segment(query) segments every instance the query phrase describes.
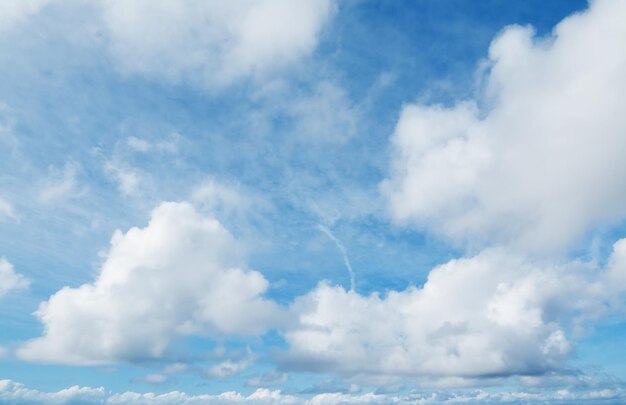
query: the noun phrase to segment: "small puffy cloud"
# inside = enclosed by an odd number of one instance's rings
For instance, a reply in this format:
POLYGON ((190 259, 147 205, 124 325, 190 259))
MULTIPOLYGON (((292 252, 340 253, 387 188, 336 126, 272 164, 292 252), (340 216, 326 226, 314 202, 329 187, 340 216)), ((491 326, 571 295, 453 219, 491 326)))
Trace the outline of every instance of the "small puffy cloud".
POLYGON ((80 188, 77 177, 81 166, 75 162, 69 162, 64 165, 62 170, 52 167, 49 170, 48 176, 41 184, 39 192, 39 200, 44 203, 53 203, 84 194, 85 190, 80 188))
POLYGON ((4 217, 12 219, 17 219, 17 216, 11 203, 1 197, 0 198, 0 218, 4 217))
POLYGON ((145 183, 145 175, 137 169, 131 167, 117 161, 113 161, 109 160, 104 165, 104 169, 105 173, 113 178, 117 182, 119 191, 124 195, 127 196, 135 195, 143 183, 145 183))
POLYGON ((129 2, 121 0, 110 0, 101 3, 103 18, 110 39, 109 48, 122 72, 148 75, 172 81, 188 80, 208 86, 221 86, 239 79, 261 74, 292 63, 313 50, 317 43, 319 32, 334 12, 335 5, 333 0, 271 0, 253 1, 247 0, 227 1, 153 1, 145 0, 129 2))
POLYGON ((457 383, 484 378, 505 377, 513 375, 540 375, 550 371, 562 369, 573 348, 573 342, 566 332, 580 330, 589 322, 612 312, 623 312, 624 282, 626 275, 626 239, 616 244, 606 268, 598 269, 589 263, 575 262, 559 265, 536 262, 502 249, 489 249, 473 257, 454 260, 433 269, 422 288, 411 287, 404 291, 390 291, 382 298, 378 293, 367 296, 323 283, 309 293, 296 299, 290 310, 297 321, 285 330, 284 334, 290 352, 282 360, 285 366, 292 369, 335 372, 348 376, 380 376, 410 378, 414 380, 456 378, 457 383))
POLYGON ((510 244, 526 250, 559 250, 569 246, 596 224, 626 217, 626 136, 626 115, 621 112, 626 102, 626 54, 623 50, 626 36, 626 3, 619 1, 593 1, 588 11, 570 16, 557 25, 551 37, 536 39, 531 28, 515 26, 507 28, 490 46, 485 79, 485 91, 481 98, 448 107, 434 105, 408 105, 403 109, 393 136, 391 177, 382 185, 393 219, 433 232, 455 242, 510 244), (481 111, 478 105, 485 106, 486 112, 481 111))
POLYGON ((236 361, 228 360, 221 362, 207 370, 206 375, 212 377, 224 378, 225 377, 230 377, 240 373, 251 365, 251 359, 244 359, 236 361))
POLYGON ((12 291, 26 288, 30 285, 30 281, 25 277, 15 272, 13 266, 6 258, 2 257, 0 260, 0 298, 12 291))
POLYGON ((176 153, 178 150, 178 142, 181 135, 175 134, 168 139, 152 141, 132 136, 127 138, 126 143, 129 148, 135 151, 145 153, 149 152, 153 152, 176 153))
POLYGON ((43 302, 35 313, 44 325, 44 335, 22 345, 17 352, 18 357, 29 361, 74 364, 101 364, 161 357, 165 355, 170 342, 178 336, 191 334, 212 335, 237 335, 262 333, 277 322, 281 311, 278 306, 262 297, 269 284, 260 273, 245 269, 239 246, 233 236, 214 219, 201 216, 189 203, 163 203, 153 210, 149 224, 144 228, 133 228, 124 233, 116 231, 112 238, 110 248, 96 281, 76 288, 65 287, 43 302))
POLYGON ((212 211, 220 209, 237 209, 248 208, 248 201, 251 199, 247 196, 244 196, 241 189, 233 185, 229 185, 219 182, 214 179, 210 178, 194 189, 192 196, 192 200, 212 211))

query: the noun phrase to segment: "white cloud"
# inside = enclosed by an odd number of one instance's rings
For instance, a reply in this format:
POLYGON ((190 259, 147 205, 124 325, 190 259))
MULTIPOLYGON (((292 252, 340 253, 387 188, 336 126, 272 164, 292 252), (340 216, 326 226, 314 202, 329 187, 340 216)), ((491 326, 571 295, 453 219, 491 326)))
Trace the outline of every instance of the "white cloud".
POLYGON ((474 243, 510 243, 523 249, 548 250, 567 248, 589 229, 600 223, 626 217, 626 136, 626 115, 621 111, 626 103, 626 54, 623 50, 626 33, 626 2, 608 0, 591 2, 590 10, 569 17, 556 26, 552 38, 534 39, 531 28, 514 26, 506 29, 490 46, 484 94, 481 98, 449 107, 426 105, 408 105, 402 112, 394 134, 391 178, 381 186, 389 201, 391 214, 395 220, 425 228, 456 242, 470 240, 474 243), (487 113, 482 113, 476 105, 488 105, 487 113))
POLYGON ((122 71, 164 78, 172 81, 189 80, 210 86, 219 86, 230 83, 235 80, 263 73, 290 64, 314 50, 321 28, 334 12, 334 2, 330 0, 266 0, 258 1, 242 0, 225 2, 219 1, 139 1, 107 0, 102 3, 103 18, 110 36, 110 49, 122 71))
POLYGON ((12 291, 26 288, 30 285, 30 281, 23 276, 15 272, 13 266, 6 258, 2 257, 0 260, 0 298, 12 291))
POLYGON ((213 395, 206 394, 192 395, 177 391, 168 392, 164 394, 127 392, 117 394, 108 392, 103 388, 94 388, 74 386, 57 392, 45 392, 31 389, 22 384, 7 380, 0 380, 0 401, 19 405, 24 404, 60 404, 79 403, 87 405, 97 404, 118 405, 139 405, 218 404, 249 404, 297 405, 384 404, 398 404, 481 403, 602 403, 623 401, 626 397, 626 391, 621 387, 576 389, 562 389, 538 391, 494 391, 474 390, 470 391, 396 394, 387 394, 365 393, 361 394, 341 393, 323 393, 307 398, 284 394, 277 390, 271 391, 260 387, 248 396, 234 391, 213 395))
POLYGON ((209 178, 193 190, 192 197, 193 201, 201 205, 211 211, 220 210, 228 210, 249 209, 252 197, 246 194, 244 197, 244 191, 237 185, 229 185, 216 181, 215 179, 209 178))
POLYGON ((164 203, 153 210, 150 222, 145 228, 132 228, 126 233, 117 230, 111 239, 111 247, 95 282, 75 288, 65 287, 41 304, 36 314, 46 328, 43 336, 25 343, 17 350, 18 357, 29 361, 74 364, 100 364, 118 361, 161 357, 165 355, 169 344, 177 336, 195 333, 206 335, 227 334, 260 334, 276 322, 280 310, 278 306, 262 297, 269 284, 259 272, 245 270, 237 240, 214 219, 201 216, 188 203, 164 203))
POLYGON ((79 188, 77 177, 80 167, 79 163, 69 162, 64 165, 62 170, 53 167, 49 168, 49 172, 48 176, 42 183, 39 192, 39 200, 44 203, 51 203, 79 196, 86 190, 79 188))
POLYGON ((4 216, 5 217, 12 219, 17 219, 17 216, 12 205, 6 200, 1 197, 0 198, 0 217, 4 216))
POLYGON ((247 358, 236 361, 230 360, 223 361, 207 370, 207 376, 222 378, 226 377, 230 377, 240 373, 251 365, 251 358, 247 358))
POLYGON ((145 139, 139 138, 132 136, 127 138, 126 143, 128 147, 135 151, 144 153, 151 152, 155 152, 176 153, 178 150, 178 143, 181 135, 173 134, 169 139, 165 139, 153 141, 149 141, 145 139))
POLYGON ((613 253, 605 269, 597 269, 592 263, 574 262, 558 265, 529 260, 502 249, 489 249, 473 257, 451 261, 432 270, 422 288, 412 287, 400 292, 390 290, 384 298, 377 294, 365 296, 323 282, 310 293, 296 299, 290 310, 297 321, 283 332, 290 349, 283 363, 293 369, 336 372, 348 376, 381 376, 407 378, 414 380, 456 378, 457 383, 478 378, 491 378, 515 375, 535 375, 563 368, 574 344, 565 331, 582 329, 588 322, 605 315, 609 311, 622 312, 626 275, 626 239, 615 244, 613 253))
POLYGON ((138 170, 122 163, 121 162, 108 160, 104 165, 104 169, 105 173, 114 178, 118 184, 118 188, 121 193, 126 196, 131 196, 137 193, 141 185, 145 183, 145 175, 138 170))

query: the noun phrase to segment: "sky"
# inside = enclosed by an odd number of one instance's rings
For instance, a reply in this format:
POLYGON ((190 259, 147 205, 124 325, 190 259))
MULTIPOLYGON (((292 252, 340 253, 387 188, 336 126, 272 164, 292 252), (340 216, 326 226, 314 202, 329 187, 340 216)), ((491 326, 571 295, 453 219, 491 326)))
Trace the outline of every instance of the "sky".
POLYGON ((228 404, 615 403, 626 402, 626 109, 626 4, 622 0, 481 1, 441 0, 205 0, 0 0, 0 404, 228 404))

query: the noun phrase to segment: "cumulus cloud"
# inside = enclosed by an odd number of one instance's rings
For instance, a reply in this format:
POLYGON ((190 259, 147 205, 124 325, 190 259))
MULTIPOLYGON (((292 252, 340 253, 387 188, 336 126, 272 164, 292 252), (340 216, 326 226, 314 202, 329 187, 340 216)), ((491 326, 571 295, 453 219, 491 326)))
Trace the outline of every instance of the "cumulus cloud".
POLYGON ((531 27, 512 26, 506 29, 491 43, 487 64, 484 92, 479 99, 462 102, 450 107, 435 105, 408 105, 402 111, 392 140, 393 146, 391 177, 381 186, 389 201, 391 215, 395 220, 432 231, 452 241, 479 243, 508 243, 529 250, 558 250, 569 246, 596 224, 626 217, 626 136, 626 116, 621 111, 626 102, 626 54, 624 50, 626 3, 619 1, 593 1, 588 11, 570 16, 557 25, 551 37, 535 38, 531 27))
POLYGON ((13 266, 6 258, 2 257, 0 260, 0 298, 12 291, 26 288, 30 285, 30 281, 25 277, 15 272, 13 266))
POLYGON ((291 310, 297 322, 284 332, 290 353, 282 360, 286 368, 338 372, 347 376, 383 376, 413 379, 459 377, 457 381, 518 375, 539 375, 563 367, 574 345, 567 331, 584 329, 586 323, 605 315, 610 311, 622 313, 624 285, 626 274, 626 239, 615 244, 613 253, 605 269, 598 269, 591 263, 571 262, 558 265, 533 261, 503 249, 488 249, 473 257, 454 260, 433 269, 422 288, 412 287, 404 291, 390 291, 382 298, 378 293, 367 296, 323 283, 311 292, 295 300, 291 310))
POLYGON ((102 3, 103 20, 110 37, 110 49, 120 69, 127 73, 135 73, 162 78, 172 81, 189 80, 211 86, 228 84, 235 80, 263 73, 289 64, 311 52, 317 43, 319 32, 334 12, 335 5, 333 0, 266 0, 258 1, 242 0, 225 2, 219 1, 137 1, 107 0, 102 3))
POLYGON ((43 302, 35 313, 44 325, 45 331, 43 336, 25 343, 17 352, 19 357, 30 361, 75 364, 98 364, 163 357, 169 344, 177 336, 192 334, 212 335, 229 334, 261 334, 277 320, 281 308, 262 297, 268 286, 267 280, 258 272, 246 270, 241 255, 241 250, 233 236, 214 219, 201 216, 189 203, 163 203, 153 210, 149 224, 144 228, 133 228, 124 233, 116 231, 112 238, 110 248, 96 281, 76 288, 65 287, 43 302))

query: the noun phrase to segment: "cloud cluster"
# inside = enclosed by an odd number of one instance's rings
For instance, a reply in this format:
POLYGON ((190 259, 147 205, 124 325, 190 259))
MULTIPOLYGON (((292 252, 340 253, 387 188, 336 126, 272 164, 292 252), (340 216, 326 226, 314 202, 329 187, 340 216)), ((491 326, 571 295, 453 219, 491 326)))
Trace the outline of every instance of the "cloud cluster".
POLYGON ((213 395, 206 394, 192 395, 177 391, 168 392, 163 394, 127 392, 117 394, 108 392, 103 388, 94 388, 74 386, 57 392, 44 392, 28 388, 24 385, 10 380, 0 380, 0 400, 5 403, 18 404, 64 404, 77 403, 89 405, 102 404, 112 405, 116 404, 133 405, 206 404, 224 404, 323 405, 360 404, 429 404, 452 403, 458 404, 471 403, 510 403, 514 404, 549 403, 573 404, 582 402, 590 404, 623 401, 626 397, 626 391, 622 388, 607 388, 603 389, 540 391, 531 392, 523 391, 506 391, 492 392, 479 390, 475 391, 440 393, 379 394, 375 393, 352 394, 336 393, 324 393, 308 398, 284 394, 277 390, 271 391, 260 387, 248 396, 234 391, 213 395))
MULTIPOLYGON (((535 375, 562 370, 574 346, 570 336, 604 315, 623 312, 623 299, 626 282, 626 238, 616 243, 608 262, 602 269, 590 262, 572 261, 557 264, 530 259, 503 248, 490 248, 473 257, 454 260, 432 269, 424 286, 366 296, 321 282, 313 291, 296 298, 287 311, 263 296, 269 284, 260 273, 245 269, 240 250, 232 235, 215 220, 201 216, 189 203, 163 203, 154 210, 146 228, 133 228, 124 234, 117 230, 96 282, 76 288, 65 287, 41 305, 36 314, 45 326, 44 335, 19 347, 17 356, 30 361, 72 364, 96 364, 166 357, 169 345, 177 336, 192 334, 207 336, 262 333, 278 328, 289 347, 279 360, 288 369, 331 372, 360 377, 387 377, 411 380, 457 378, 462 381, 517 375, 535 375)), ((208 373, 213 376, 228 376, 248 366, 250 360, 222 362, 208 373)))
POLYGON ((16 273, 13 266, 6 258, 2 257, 0 260, 0 298, 12 291, 20 289, 26 288, 30 285, 30 281, 26 278, 20 274, 16 273))
POLYGON ((408 105, 403 109, 394 134, 391 177, 381 186, 389 201, 391 215, 395 220, 429 230, 455 242, 510 244, 529 250, 552 251, 567 248, 595 225, 626 217, 626 117, 621 111, 626 103, 626 54, 624 50, 626 5, 623 1, 593 1, 588 11, 570 16, 556 26, 551 37, 536 39, 530 27, 510 26, 491 44, 486 64, 485 91, 479 99, 460 103, 451 107, 432 105, 408 105))
POLYGON ((230 334, 254 334, 262 332, 275 323, 280 312, 278 305, 261 297, 269 286, 262 274, 244 269, 240 249, 232 235, 215 220, 198 214, 192 206, 186 203, 163 203, 153 210, 149 224, 144 228, 133 228, 124 234, 119 230, 113 236, 110 249, 95 282, 75 288, 65 287, 41 304, 36 314, 45 327, 44 336, 25 343, 18 351, 18 356, 31 361, 73 364, 95 364, 163 357, 170 343, 177 336, 194 333, 203 335, 230 334))

